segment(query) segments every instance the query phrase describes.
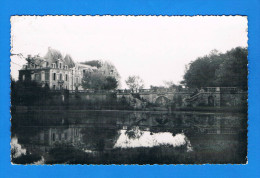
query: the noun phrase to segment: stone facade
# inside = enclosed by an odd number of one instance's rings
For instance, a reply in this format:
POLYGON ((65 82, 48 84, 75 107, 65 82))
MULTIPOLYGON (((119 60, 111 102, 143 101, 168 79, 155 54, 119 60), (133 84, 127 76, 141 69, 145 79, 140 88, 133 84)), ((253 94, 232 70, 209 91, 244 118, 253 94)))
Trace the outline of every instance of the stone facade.
POLYGON ((43 87, 47 85, 53 90, 59 90, 63 89, 72 90, 77 90, 75 89, 81 90, 81 83, 83 76, 86 71, 91 72, 97 69, 91 66, 75 63, 70 56, 66 55, 64 59, 56 50, 49 48, 48 52, 45 57, 33 56, 35 57, 28 56, 27 60, 28 62, 26 66, 25 64, 19 72, 19 81, 35 81, 43 86, 43 87))

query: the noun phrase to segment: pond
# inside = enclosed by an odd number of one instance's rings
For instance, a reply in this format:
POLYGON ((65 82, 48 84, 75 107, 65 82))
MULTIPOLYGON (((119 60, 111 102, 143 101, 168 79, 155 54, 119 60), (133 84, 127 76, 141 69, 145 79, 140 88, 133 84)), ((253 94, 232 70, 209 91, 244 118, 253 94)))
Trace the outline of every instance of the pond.
POLYGON ((238 113, 214 113, 192 112, 175 112, 171 113, 159 111, 108 111, 60 110, 58 111, 30 111, 12 114, 11 143, 11 155, 13 164, 202 164, 206 163, 217 164, 245 164, 247 161, 247 115, 238 113))

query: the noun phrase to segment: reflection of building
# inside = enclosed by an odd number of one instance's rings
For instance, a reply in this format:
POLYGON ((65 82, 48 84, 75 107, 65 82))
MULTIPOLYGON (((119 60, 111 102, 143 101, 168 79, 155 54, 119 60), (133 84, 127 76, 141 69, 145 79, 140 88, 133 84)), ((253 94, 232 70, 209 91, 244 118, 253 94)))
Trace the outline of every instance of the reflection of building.
MULTIPOLYGON (((34 135, 26 136, 30 141, 25 143, 19 143, 23 145, 23 147, 31 153, 39 153, 39 151, 45 152, 48 151, 57 146, 67 145, 68 146, 74 146, 78 148, 84 148, 84 144, 82 140, 83 135, 81 132, 81 128, 78 127, 74 125, 70 125, 71 126, 69 126, 47 127, 43 129, 38 133, 34 135)), ((18 141, 20 140, 18 137, 18 141)), ((21 140, 25 140, 26 139, 22 139, 21 140)))
POLYGON ((47 144, 48 146, 52 146, 56 144, 60 144, 62 143, 76 145, 81 143, 82 135, 80 132, 80 128, 75 127, 71 127, 66 129, 64 128, 51 128, 45 131, 40 133, 40 142, 48 143, 47 144))
POLYGON ((79 146, 82 145, 82 136, 81 129, 72 125, 73 126, 65 127, 51 127, 43 130, 38 134, 36 136, 32 137, 32 142, 34 146, 39 145, 44 146, 44 148, 50 148, 56 145, 62 144, 69 145, 79 146))
POLYGON ((47 54, 43 57, 35 56, 34 57, 28 56, 27 60, 28 62, 26 66, 25 64, 19 72, 19 81, 35 81, 39 83, 43 86, 48 85, 52 90, 66 89, 70 90, 81 89, 80 85, 83 77, 83 74, 87 71, 91 71, 96 70, 96 68, 88 65, 78 64, 74 62, 70 55, 66 55, 63 59, 61 53, 49 47, 47 54))

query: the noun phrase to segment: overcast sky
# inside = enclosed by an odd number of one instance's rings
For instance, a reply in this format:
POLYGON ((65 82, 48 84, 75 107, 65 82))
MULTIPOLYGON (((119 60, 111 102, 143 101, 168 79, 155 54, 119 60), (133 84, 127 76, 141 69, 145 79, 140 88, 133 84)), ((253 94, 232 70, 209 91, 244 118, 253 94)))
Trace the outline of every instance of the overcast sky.
MULTIPOLYGON (((199 57, 210 53, 211 50, 216 49, 221 52, 224 52, 238 46, 247 47, 247 18, 239 16, 209 16, 205 17, 199 16, 192 17, 170 16, 97 16, 16 16, 11 18, 11 26, 12 46, 11 53, 21 53, 25 56, 39 54, 43 57, 49 47, 59 50, 64 54, 70 54, 73 58, 75 62, 79 62, 102 59, 111 61, 117 68, 122 78, 122 88, 126 87, 124 80, 130 75, 139 75, 145 82, 146 89, 151 85, 163 85, 163 81, 172 81, 176 83, 181 82, 185 69, 185 65, 199 57)), ((18 78, 18 71, 25 61, 15 56, 11 58, 11 73, 14 78, 18 78)))

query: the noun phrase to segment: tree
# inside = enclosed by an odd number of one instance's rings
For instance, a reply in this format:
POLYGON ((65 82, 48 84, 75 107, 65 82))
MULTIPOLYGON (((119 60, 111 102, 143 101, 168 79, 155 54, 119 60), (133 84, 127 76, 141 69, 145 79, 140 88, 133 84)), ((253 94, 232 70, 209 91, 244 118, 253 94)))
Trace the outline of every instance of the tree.
POLYGON ((108 61, 101 61, 100 64, 101 62, 101 67, 99 69, 100 72, 104 73, 104 75, 109 76, 111 76, 115 78, 118 82, 120 85, 120 78, 121 78, 119 73, 113 63, 112 63, 108 61))
POLYGON ((165 87, 171 89, 175 89, 179 91, 183 90, 182 89, 182 85, 178 85, 176 84, 172 81, 164 81, 164 83, 165 87))
POLYGON ((103 87, 105 80, 105 76, 103 75, 99 72, 88 72, 84 74, 84 76, 82 80, 82 84, 81 84, 84 89, 90 89, 99 90, 103 89, 103 87))
POLYGON ((41 84, 40 84, 35 81, 29 81, 31 80, 25 81, 16 81, 12 80, 11 83, 11 102, 12 106, 19 105, 19 104, 28 105, 32 105, 46 102, 49 98, 50 100, 49 91, 50 91, 49 87, 42 87, 41 84))
POLYGON ((109 90, 116 89, 118 86, 118 82, 114 77, 110 76, 106 76, 104 75, 100 72, 96 71, 97 72, 89 72, 85 73, 85 74, 82 80, 82 84, 81 84, 84 89, 104 90, 109 90))
MULTIPOLYGON (((116 85, 120 85, 120 80, 121 78, 119 73, 113 63, 107 61, 97 60, 93 60, 91 61, 82 62, 81 64, 89 65, 93 67, 97 67, 97 71, 101 73, 106 77, 107 77, 111 76, 109 77, 115 78, 115 80, 116 80, 118 84, 116 85)), ((112 78, 108 79, 108 80, 112 81, 110 79, 112 78)))
POLYGON ((142 89, 144 86, 144 81, 138 76, 129 76, 126 81, 125 81, 127 85, 130 89, 135 90, 142 89))
POLYGON ((165 89, 165 87, 163 86, 156 86, 150 85, 150 89, 155 90, 161 89, 165 89))
POLYGON ((105 78, 104 89, 107 90, 112 90, 117 88, 118 86, 118 81, 113 77, 109 76, 105 78))
POLYGON ((220 65, 219 69, 216 70, 216 81, 217 85, 225 87, 231 86, 232 87, 237 87, 243 90, 247 90, 248 85, 247 82, 247 77, 248 73, 247 64, 248 64, 247 57, 248 53, 247 48, 243 48, 239 47, 227 52, 226 55, 226 60, 220 65))
POLYGON ((219 53, 214 49, 209 55, 202 57, 197 58, 196 60, 191 62, 186 68, 184 79, 181 83, 185 85, 190 88, 212 87, 216 86, 223 87, 237 87, 246 91, 247 87, 247 72, 248 74, 247 67, 247 48, 238 47, 223 54, 219 53))
POLYGON ((223 61, 224 60, 221 53, 220 55, 213 54, 213 55, 201 57, 198 58, 194 61, 193 61, 187 66, 186 71, 184 77, 184 82, 186 85, 187 86, 191 88, 198 88, 210 86, 216 86, 215 83, 215 72, 216 70, 223 61))
POLYGON ((166 88, 175 88, 177 85, 172 81, 165 81, 163 82, 166 88))

